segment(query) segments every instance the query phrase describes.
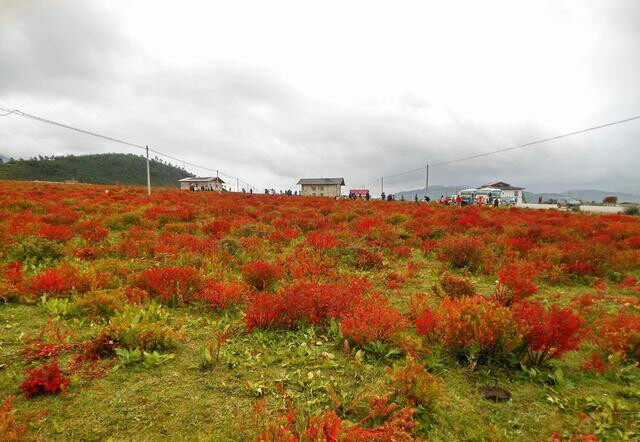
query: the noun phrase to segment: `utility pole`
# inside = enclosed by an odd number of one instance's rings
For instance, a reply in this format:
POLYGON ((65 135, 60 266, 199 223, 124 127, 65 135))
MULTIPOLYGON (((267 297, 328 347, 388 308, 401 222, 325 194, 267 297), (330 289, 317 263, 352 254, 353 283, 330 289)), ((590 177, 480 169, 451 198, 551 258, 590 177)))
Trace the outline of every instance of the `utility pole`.
POLYGON ((151 195, 151 190, 150 173, 149 154, 148 144, 146 147, 146 160, 147 180, 147 187, 148 195, 151 195))
POLYGON ((381 177, 381 193, 384 193, 384 177, 381 177))
POLYGON ((427 197, 428 190, 429 184, 429 164, 427 164, 426 167, 426 173, 425 190, 425 197, 427 197))
POLYGON ((237 182, 236 187, 236 192, 239 192, 239 178, 236 178, 237 182))

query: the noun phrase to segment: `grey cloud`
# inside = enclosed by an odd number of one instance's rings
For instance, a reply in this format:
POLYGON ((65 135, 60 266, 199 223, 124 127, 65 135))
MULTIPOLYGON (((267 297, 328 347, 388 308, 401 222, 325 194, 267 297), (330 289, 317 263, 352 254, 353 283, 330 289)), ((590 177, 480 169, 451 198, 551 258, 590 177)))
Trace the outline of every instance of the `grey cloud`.
MULTIPOLYGON (((293 188, 298 177, 314 175, 344 175, 349 186, 378 181, 380 176, 421 167, 425 162, 435 163, 554 135, 562 128, 548 128, 527 120, 514 126, 488 127, 480 115, 472 121, 457 114, 454 108, 439 107, 427 97, 406 94, 380 101, 337 102, 314 96, 291 85, 287 79, 265 67, 238 62, 210 63, 195 70, 160 63, 129 43, 116 17, 93 2, 62 2, 55 8, 45 7, 45 2, 27 2, 30 6, 7 8, 0 19, 0 104, 28 102, 33 106, 24 110, 151 146, 189 161, 235 173, 256 184, 267 187, 293 188), (66 103, 67 114, 52 114, 60 101, 66 103), (432 120, 431 111, 441 112, 445 122, 432 120)), ((637 146, 640 124, 628 127, 487 158, 432 169, 432 183, 473 185, 498 178, 541 190, 562 190, 566 187, 605 187, 618 190, 638 191, 638 175, 630 164, 640 164, 637 146)), ((593 80, 599 89, 593 99, 602 101, 602 118, 621 117, 638 110, 640 62, 632 54, 640 53, 639 16, 606 8, 602 18, 592 17, 596 31, 613 35, 598 44, 603 56, 584 68, 595 72, 593 80)), ((117 150, 115 146, 50 127, 16 123, 10 129, 5 120, 0 121, 0 153, 9 156, 117 150)), ((386 180, 389 191, 423 187, 423 172, 386 180)))

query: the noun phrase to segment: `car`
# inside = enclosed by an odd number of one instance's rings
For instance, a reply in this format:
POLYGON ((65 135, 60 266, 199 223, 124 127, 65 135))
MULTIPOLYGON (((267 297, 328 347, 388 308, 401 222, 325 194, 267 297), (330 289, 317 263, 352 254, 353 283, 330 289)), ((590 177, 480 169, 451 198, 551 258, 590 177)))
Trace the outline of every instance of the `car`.
POLYGON ((557 203, 558 208, 568 208, 566 209, 574 208, 578 208, 582 203, 581 201, 573 198, 567 197, 563 197, 565 198, 558 198, 557 203))

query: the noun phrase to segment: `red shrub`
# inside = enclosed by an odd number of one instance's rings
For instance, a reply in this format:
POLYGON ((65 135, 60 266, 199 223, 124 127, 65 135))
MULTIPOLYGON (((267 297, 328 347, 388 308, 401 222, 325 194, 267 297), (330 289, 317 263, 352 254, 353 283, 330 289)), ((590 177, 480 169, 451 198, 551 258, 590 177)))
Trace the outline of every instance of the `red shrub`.
POLYGON ((13 409, 13 395, 8 395, 0 407, 0 440, 5 441, 16 441, 20 439, 26 429, 25 425, 17 423, 15 412, 13 409))
POLYGON ((206 283, 202 291, 195 295, 195 299, 205 302, 213 309, 224 309, 236 304, 240 303, 248 292, 248 289, 245 285, 237 283, 226 283, 209 280, 206 283))
POLYGON ((406 246, 398 246, 393 249, 393 253, 399 257, 402 258, 407 258, 411 256, 412 251, 410 247, 406 246))
POLYGON ((473 359, 483 362, 493 359, 499 359, 509 355, 521 346, 523 335, 523 327, 513 319, 511 312, 508 308, 497 305, 480 296, 456 298, 445 298, 441 304, 433 310, 427 309, 415 322, 418 332, 426 337, 429 342, 441 344, 445 351, 462 360, 473 359))
POLYGON ((102 226, 98 220, 90 220, 78 224, 77 229, 82 237, 88 241, 95 242, 99 242, 105 239, 109 235, 109 231, 102 226))
POLYGON ((154 267, 146 269, 139 274, 135 280, 138 287, 146 290, 153 296, 159 298, 162 302, 175 305, 184 303, 190 301, 193 294, 197 292, 201 286, 201 279, 199 273, 195 268, 188 266, 168 266, 164 267, 154 267))
POLYGON ((570 308, 561 308, 553 304, 548 311, 538 302, 517 303, 513 308, 514 316, 518 322, 525 326, 525 341, 527 348, 527 361, 530 365, 537 366, 544 365, 550 358, 558 358, 567 352, 576 349, 583 338, 583 328, 584 320, 578 316, 570 308))
POLYGON ((538 287, 533 283, 533 279, 537 277, 539 272, 538 271, 534 264, 527 262, 519 262, 517 263, 511 263, 498 270, 498 278, 501 284, 502 284, 510 289, 515 299, 521 299, 525 297, 536 293, 538 287))
POLYGON ((230 225, 227 221, 219 219, 209 223, 203 226, 203 231, 208 234, 213 235, 217 237, 220 237, 227 233, 230 229, 230 225))
POLYGON ((248 300, 245 312, 245 323, 249 331, 255 327, 266 328, 293 328, 302 323, 317 325, 324 323, 331 319, 343 316, 352 306, 360 301, 365 286, 354 281, 354 284, 323 284, 312 282, 303 282, 284 287, 275 294, 258 293, 248 300))
POLYGON ((481 267, 483 260, 483 254, 484 244, 480 239, 467 236, 454 236, 452 237, 446 237, 438 241, 438 250, 439 248, 438 258, 456 268, 468 268, 475 271, 481 267))
POLYGON ((46 238, 50 240, 60 241, 64 242, 74 237, 74 232, 71 228, 65 225, 57 225, 43 224, 38 231, 38 236, 46 238))
POLYGON ((14 284, 22 282, 24 276, 23 273, 23 266, 21 261, 14 261, 7 267, 4 273, 6 279, 10 282, 14 284))
POLYGON ((328 250, 337 246, 338 246, 339 242, 332 234, 325 232, 309 232, 306 237, 307 242, 313 247, 322 250, 328 250))
POLYGON ((378 294, 376 294, 361 302, 356 304, 354 308, 341 319, 341 328, 342 332, 348 339, 357 344, 361 345, 372 342, 379 341, 389 341, 398 331, 406 326, 406 321, 399 312, 390 306, 386 298, 378 294))
POLYGON ((378 252, 372 251, 364 248, 360 248, 356 250, 356 256, 355 260, 354 265, 357 269, 364 270, 369 270, 381 268, 383 267, 383 259, 382 255, 378 252))
POLYGON ((55 360, 47 364, 47 362, 38 368, 28 369, 26 372, 26 377, 19 387, 23 391, 25 398, 29 398, 38 395, 58 394, 64 390, 69 384, 69 380, 66 374, 60 368, 57 361, 55 360))
POLYGON ((608 354, 619 354, 625 358, 640 361, 640 315, 633 315, 623 311, 615 315, 605 317, 597 328, 595 340, 599 347, 608 354))
POLYGON ((83 291, 88 289, 88 281, 80 275, 76 268, 65 264, 58 267, 50 269, 34 277, 29 281, 28 285, 32 292, 37 295, 46 294, 50 296, 62 296, 68 294, 73 291, 83 291))
POLYGON ((242 269, 243 277, 247 283, 257 290, 262 291, 272 287, 282 276, 282 269, 279 265, 268 263, 260 260, 244 265, 242 269))
POLYGON ((451 297, 455 297, 472 296, 476 295, 476 290, 472 282, 465 278, 458 277, 448 273, 443 273, 440 278, 440 284, 445 295, 451 297))

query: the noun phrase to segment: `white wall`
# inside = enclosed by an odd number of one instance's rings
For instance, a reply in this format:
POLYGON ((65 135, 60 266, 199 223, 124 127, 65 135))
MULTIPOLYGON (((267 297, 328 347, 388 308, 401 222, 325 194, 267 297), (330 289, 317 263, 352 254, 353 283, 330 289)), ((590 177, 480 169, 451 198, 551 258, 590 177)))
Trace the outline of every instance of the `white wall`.
POLYGON ((527 203, 518 203, 517 206, 518 207, 522 208, 537 209, 547 210, 552 209, 556 209, 558 208, 556 204, 549 204, 527 203))
POLYGON ((579 210, 586 212, 594 213, 615 214, 624 212, 624 207, 618 206, 601 206, 581 205, 579 210))

